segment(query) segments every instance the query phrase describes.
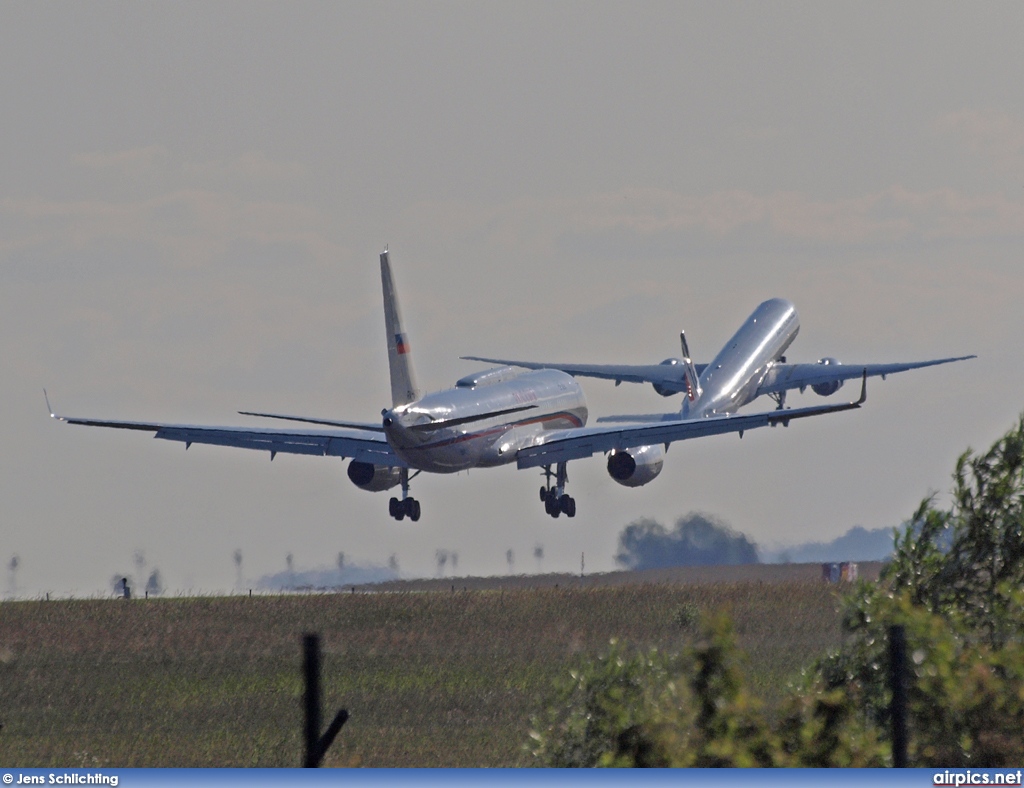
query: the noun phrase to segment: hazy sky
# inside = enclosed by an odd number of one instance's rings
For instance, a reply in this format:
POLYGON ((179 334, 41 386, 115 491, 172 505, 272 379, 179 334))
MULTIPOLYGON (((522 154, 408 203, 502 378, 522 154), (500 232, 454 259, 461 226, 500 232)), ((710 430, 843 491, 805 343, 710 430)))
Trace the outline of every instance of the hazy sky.
MULTIPOLYGON (((138 549, 171 589, 226 590, 235 582, 234 549, 241 549, 247 579, 282 570, 290 552, 298 569, 332 565, 339 550, 355 562, 384 564, 393 553, 407 575, 433 575, 437 548, 459 551, 459 573, 504 573, 510 548, 518 571, 535 571, 534 545, 544 545, 544 571, 611 570, 618 534, 631 520, 706 510, 765 545, 831 539, 852 526, 896 526, 930 491, 946 492, 956 457, 965 447, 986 448, 1024 411, 1024 46, 1024 6, 1018 3, 141 3, 5 3, 0 4, 0 540, 5 594, 15 553, 20 595, 105 593, 111 574, 131 571, 138 549), (577 518, 551 520, 539 505, 537 472, 509 468, 414 480, 424 514, 417 524, 388 518, 387 495, 355 489, 338 459, 288 456, 154 441, 141 434, 58 425, 47 417, 41 389, 68 415, 250 425, 239 408, 371 421, 390 402, 377 254, 388 243, 419 380, 424 389, 443 388, 480 366, 457 360, 468 353, 569 361, 650 363, 676 354, 682 327, 698 360, 709 360, 758 302, 776 295, 795 301, 803 324, 789 360, 904 361, 977 352, 979 360, 870 383, 864 409, 778 428, 675 444, 660 477, 643 489, 613 484, 600 457, 569 464, 577 518)), ((646 387, 583 381, 593 414, 678 408, 646 387)), ((821 402, 810 392, 790 404, 821 402)))

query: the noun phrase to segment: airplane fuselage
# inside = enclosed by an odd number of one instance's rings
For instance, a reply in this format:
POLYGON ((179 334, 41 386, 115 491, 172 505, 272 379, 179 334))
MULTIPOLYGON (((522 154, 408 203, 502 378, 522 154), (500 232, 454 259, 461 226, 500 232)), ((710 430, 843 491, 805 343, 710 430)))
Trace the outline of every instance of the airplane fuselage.
POLYGON ((794 305, 786 299, 774 298, 761 303, 700 375, 699 381, 702 393, 696 403, 684 398, 682 415, 685 419, 732 413, 755 398, 757 390, 770 366, 780 358, 795 338, 799 330, 799 319, 794 305))
POLYGON ((558 370, 543 369, 509 376, 497 382, 474 385, 466 379, 454 388, 425 395, 416 401, 387 410, 383 415, 384 431, 389 443, 401 459, 413 468, 436 473, 452 473, 475 467, 491 467, 515 461, 517 450, 540 443, 544 433, 555 430, 586 426, 588 412, 583 391, 572 377, 558 370), (475 420, 475 414, 502 414, 475 420))

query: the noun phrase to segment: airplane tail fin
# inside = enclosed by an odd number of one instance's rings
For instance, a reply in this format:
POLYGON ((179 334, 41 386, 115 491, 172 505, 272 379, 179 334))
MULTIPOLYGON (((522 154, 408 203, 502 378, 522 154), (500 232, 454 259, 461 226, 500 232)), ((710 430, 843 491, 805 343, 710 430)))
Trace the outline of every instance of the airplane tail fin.
POLYGON ((415 401, 419 396, 411 361, 409 342, 403 328, 389 258, 389 253, 386 248, 380 257, 387 344, 393 407, 415 401))
POLYGON ((685 332, 681 331, 680 336, 682 355, 682 362, 684 369, 684 375, 686 386, 686 396, 684 400, 684 410, 690 404, 695 403, 701 396, 703 392, 699 382, 699 377, 689 351, 688 344, 685 337, 685 332))

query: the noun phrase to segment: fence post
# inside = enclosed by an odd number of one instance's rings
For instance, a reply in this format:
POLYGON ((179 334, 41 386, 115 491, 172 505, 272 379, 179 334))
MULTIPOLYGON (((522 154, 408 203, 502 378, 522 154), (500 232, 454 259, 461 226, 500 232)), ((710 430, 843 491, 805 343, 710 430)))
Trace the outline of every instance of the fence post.
POLYGON ((350 715, 345 709, 340 709, 323 735, 319 734, 321 723, 320 683, 320 647, 318 634, 306 633, 303 638, 305 690, 304 697, 305 722, 304 729, 304 738, 305 746, 303 766, 307 768, 315 768, 319 766, 327 750, 350 715))
POLYGON ((907 665, 905 629, 903 625, 894 625, 889 628, 889 647, 890 679, 892 695, 891 711, 893 765, 897 768, 906 768, 908 764, 907 703, 907 665))

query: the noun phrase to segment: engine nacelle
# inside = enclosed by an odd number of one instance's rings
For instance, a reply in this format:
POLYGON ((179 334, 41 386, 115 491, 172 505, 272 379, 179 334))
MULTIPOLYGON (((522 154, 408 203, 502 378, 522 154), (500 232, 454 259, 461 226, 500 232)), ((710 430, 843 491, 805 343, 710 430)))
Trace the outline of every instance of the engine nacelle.
MULTIPOLYGON (((664 397, 672 396, 680 393, 680 389, 666 389, 656 383, 652 383, 654 390, 660 395, 664 397)), ((682 363, 680 359, 674 358, 668 358, 661 362, 660 365, 678 366, 682 363)))
POLYGON ((401 482, 401 469, 396 467, 384 466, 353 460, 348 465, 347 474, 350 480, 358 487, 364 490, 375 492, 390 489, 401 482))
MULTIPOLYGON (((812 385, 811 388, 817 394, 824 397, 832 395, 842 387, 843 381, 837 380, 812 385)), ((826 366, 837 366, 841 363, 835 358, 827 357, 819 360, 818 364, 826 366)))
POLYGON ((629 487, 638 487, 648 483, 658 476, 662 469, 665 451, 661 444, 630 448, 620 451, 612 451, 609 455, 607 465, 608 473, 617 483, 629 487))

